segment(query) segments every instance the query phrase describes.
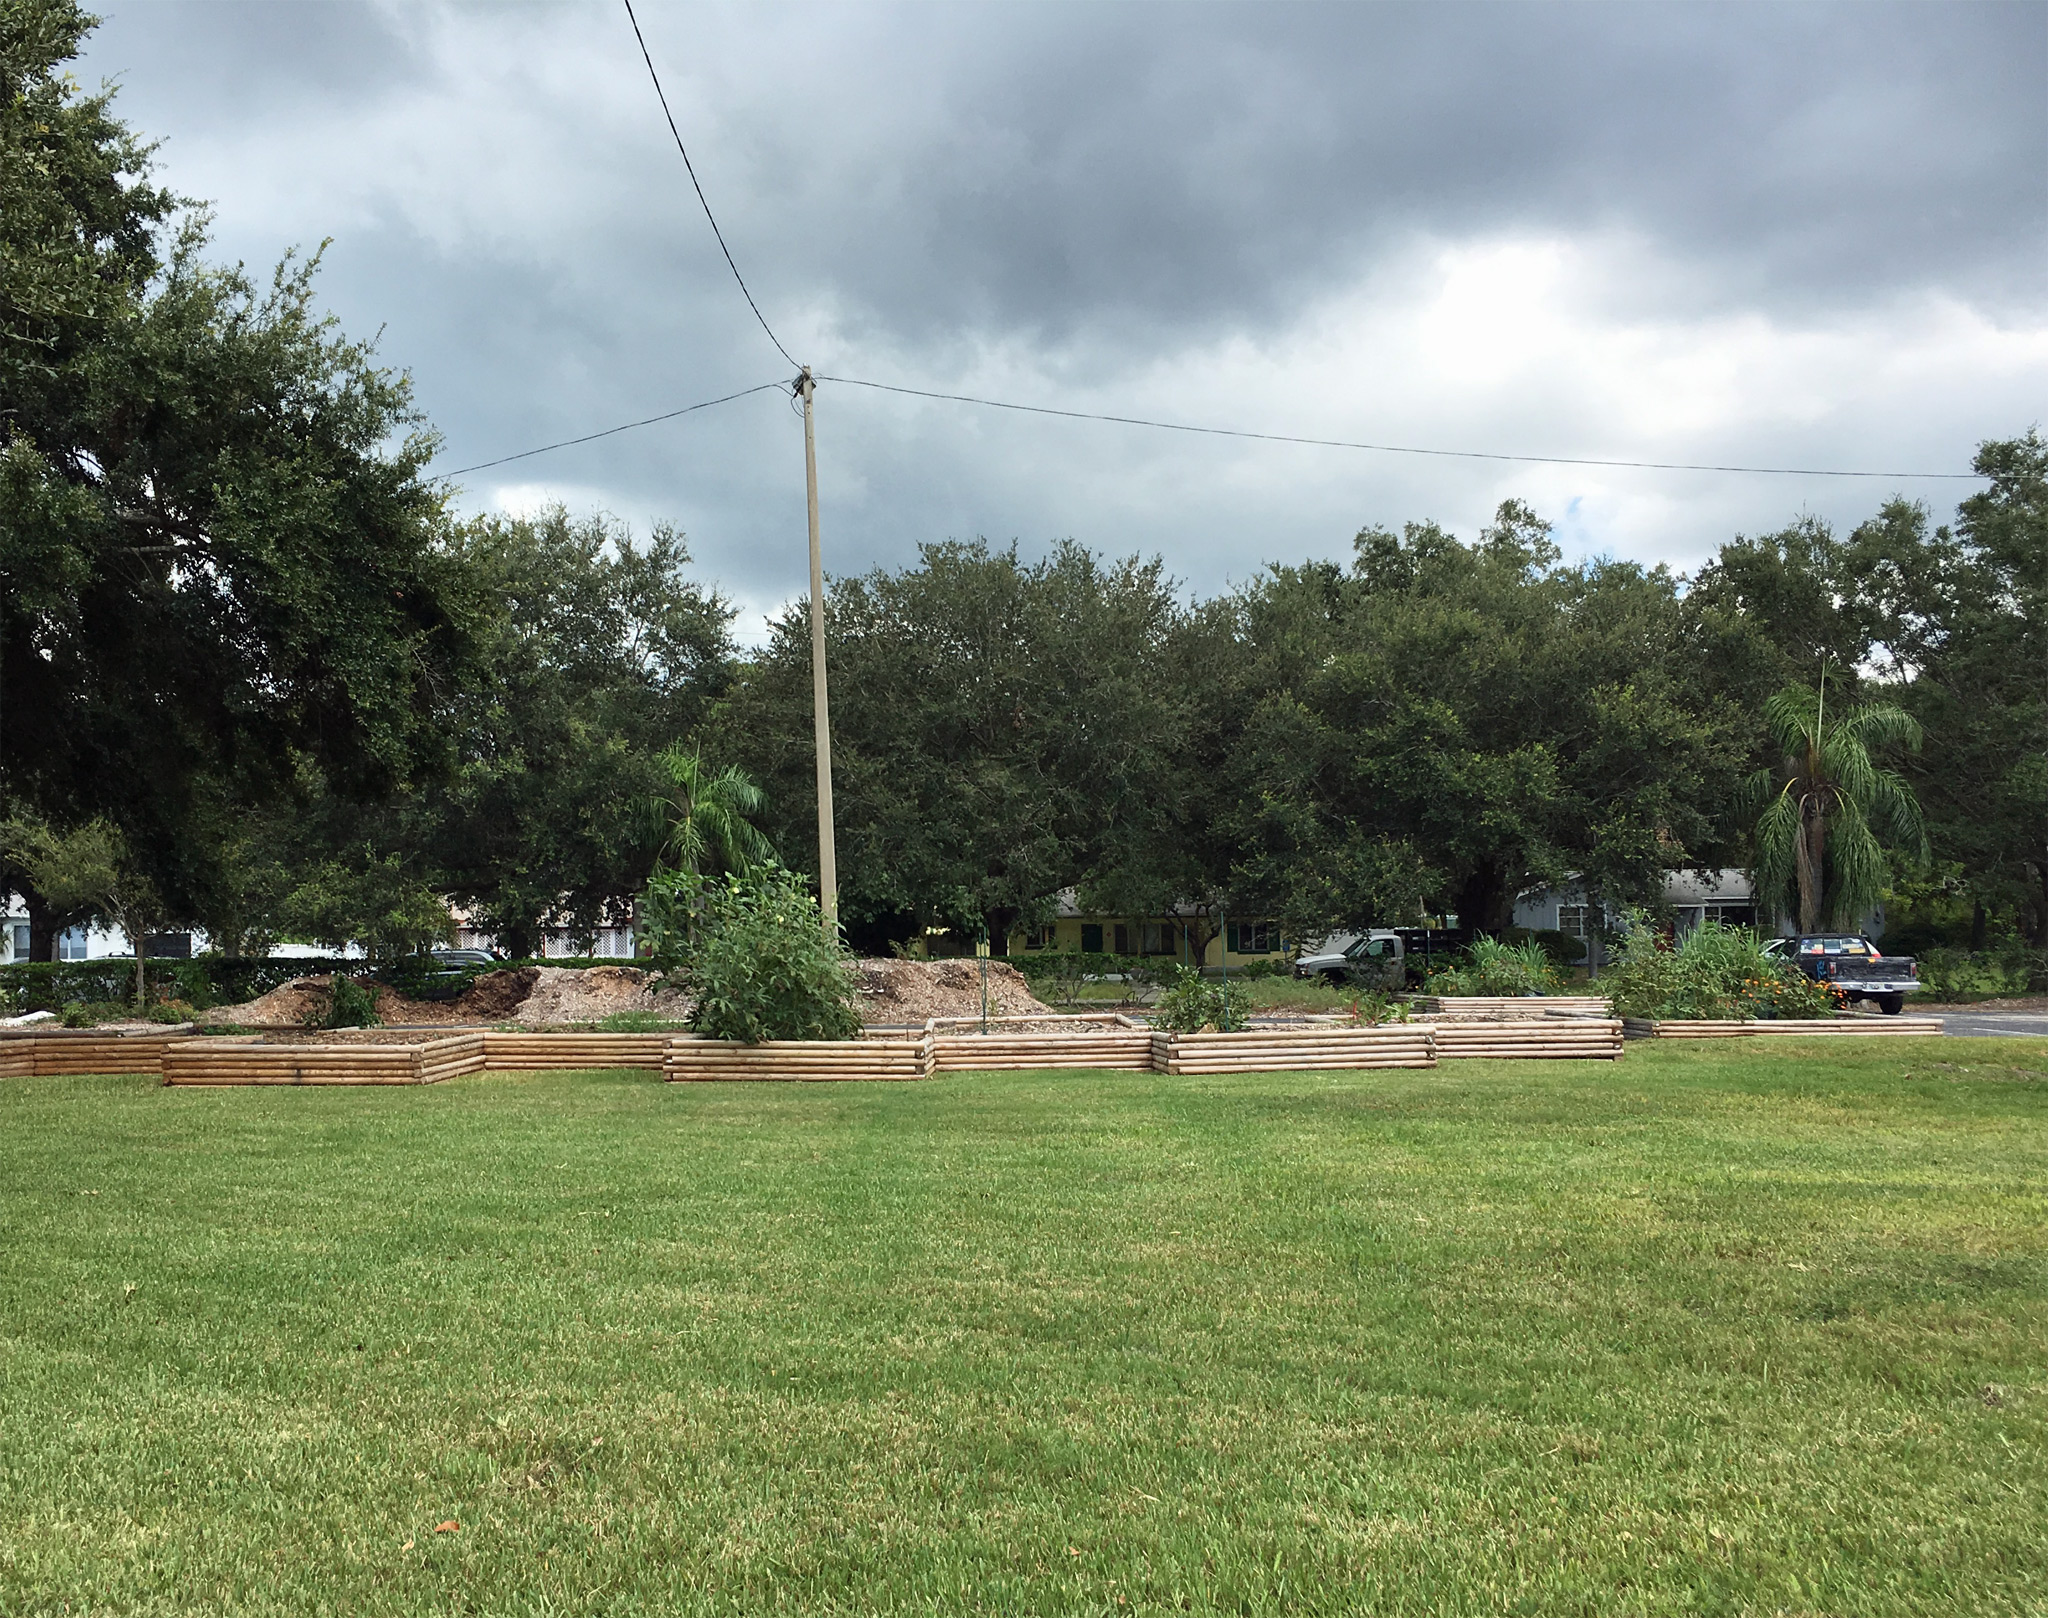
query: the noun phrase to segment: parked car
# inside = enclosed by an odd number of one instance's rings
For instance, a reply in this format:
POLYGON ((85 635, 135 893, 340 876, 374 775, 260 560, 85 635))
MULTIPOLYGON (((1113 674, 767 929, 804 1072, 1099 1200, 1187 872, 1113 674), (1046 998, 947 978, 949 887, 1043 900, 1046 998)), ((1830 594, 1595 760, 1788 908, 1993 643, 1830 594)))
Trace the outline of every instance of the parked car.
POLYGON ((1421 982, 1431 956, 1446 956, 1470 942, 1472 934, 1466 930, 1406 928, 1335 932, 1297 959, 1294 970, 1298 978, 1320 978, 1339 986, 1377 979, 1387 986, 1398 987, 1421 982))
POLYGON ((1807 977, 1835 988, 1849 1003, 1869 998, 1885 1014, 1898 1014, 1903 1008, 1905 994, 1921 990, 1916 961, 1910 956, 1883 954, 1872 940, 1860 935, 1820 934, 1773 940, 1765 946, 1767 953, 1790 962, 1807 977))
POLYGON ((430 951, 432 959, 440 966, 454 972, 464 972, 480 969, 488 970, 498 964, 497 958, 489 951, 475 949, 439 948, 430 951))

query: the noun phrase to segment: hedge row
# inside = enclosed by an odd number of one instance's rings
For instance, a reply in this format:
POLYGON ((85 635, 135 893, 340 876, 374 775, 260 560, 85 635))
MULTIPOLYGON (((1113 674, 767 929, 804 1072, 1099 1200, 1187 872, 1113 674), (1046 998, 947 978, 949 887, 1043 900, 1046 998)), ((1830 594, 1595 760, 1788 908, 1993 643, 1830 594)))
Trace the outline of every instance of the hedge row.
MULTIPOLYGON (((560 958, 543 961, 504 962, 451 975, 428 955, 377 963, 329 958, 246 958, 202 956, 190 959, 151 958, 146 969, 152 1000, 180 1000, 200 1010, 246 1002, 298 978, 338 972, 375 979, 414 999, 456 999, 480 972, 521 965, 577 967, 626 964, 602 958, 560 958)), ((59 1011, 72 1004, 132 1000, 135 968, 132 957, 68 962, 20 962, 0 966, 0 1010, 17 1014, 40 1010, 59 1011)))

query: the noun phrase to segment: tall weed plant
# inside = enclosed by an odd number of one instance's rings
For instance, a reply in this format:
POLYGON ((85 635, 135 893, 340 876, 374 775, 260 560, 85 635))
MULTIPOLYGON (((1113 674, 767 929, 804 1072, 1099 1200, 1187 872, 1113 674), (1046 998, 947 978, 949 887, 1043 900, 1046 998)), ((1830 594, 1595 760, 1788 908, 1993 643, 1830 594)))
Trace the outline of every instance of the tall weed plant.
POLYGON ((1995 950, 1976 952, 1951 948, 1932 948, 1918 958, 1920 980, 1928 991, 1940 999, 2016 996, 2048 989, 2048 952, 2011 943, 1995 950))
POLYGON ((803 877, 773 863, 703 885, 695 937, 685 949, 681 974, 695 997, 689 1027, 707 1037, 753 1043, 769 1040, 844 1040, 859 1037, 861 1022, 856 1003, 856 978, 851 958, 841 944, 823 933, 819 906, 803 877))
POLYGON ((1839 1007, 1833 992, 1799 972, 1795 966, 1765 953, 1765 940, 1753 930, 1707 921, 1673 944, 1639 917, 1633 918, 1619 960, 1602 974, 1601 985, 1621 1015, 1655 1019, 1768 1020, 1827 1017, 1839 1007))
POLYGON ((1152 1011, 1153 1026, 1174 1032, 1239 1031, 1246 1029, 1251 1006, 1251 994, 1241 981, 1222 982, 1205 978, 1199 971, 1183 965, 1152 1011))
POLYGON ((1481 936, 1468 947, 1462 964, 1435 972, 1425 981, 1424 992, 1434 995, 1503 997, 1554 994, 1563 987, 1562 973, 1541 944, 1533 938, 1514 944, 1481 936))

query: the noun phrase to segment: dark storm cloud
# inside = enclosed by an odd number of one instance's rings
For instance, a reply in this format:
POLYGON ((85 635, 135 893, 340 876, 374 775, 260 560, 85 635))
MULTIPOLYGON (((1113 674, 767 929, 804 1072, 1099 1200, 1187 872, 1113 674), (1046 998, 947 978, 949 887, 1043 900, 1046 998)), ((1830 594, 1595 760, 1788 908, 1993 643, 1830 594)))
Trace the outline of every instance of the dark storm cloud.
MULTIPOLYGON (((756 294, 792 351, 826 369, 1055 403, 1383 440, 1668 459, 1961 466, 1975 441, 2039 417, 2048 284, 2048 7, 674 7, 645 4, 641 20, 708 192, 756 294)), ((459 467, 781 375, 701 220, 619 8, 120 4, 92 45, 83 72, 122 77, 121 112, 163 142, 163 178, 215 203, 218 249, 255 266, 332 235, 321 287, 350 332, 384 334, 459 467)), ((1736 529, 1773 526, 1803 507, 1853 522, 1889 488, 1564 472, 1252 450, 837 393, 821 402, 828 535, 838 567, 906 560, 917 541, 962 533, 1159 550, 1203 589, 1276 557, 1339 552, 1358 525, 1429 515, 1470 528, 1507 492, 1536 496, 1575 547, 1688 562, 1736 529)), ((706 567, 745 599, 769 603, 802 588, 800 450, 786 405, 769 397, 465 479, 473 503, 559 497, 686 525, 706 567)))

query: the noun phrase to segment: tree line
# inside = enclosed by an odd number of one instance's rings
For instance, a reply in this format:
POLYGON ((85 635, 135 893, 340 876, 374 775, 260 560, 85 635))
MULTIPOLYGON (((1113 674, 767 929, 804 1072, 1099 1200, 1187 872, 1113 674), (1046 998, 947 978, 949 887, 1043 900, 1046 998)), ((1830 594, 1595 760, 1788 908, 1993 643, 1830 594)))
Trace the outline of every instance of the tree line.
MULTIPOLYGON (((681 762, 759 785, 758 825, 792 870, 815 873, 809 631, 793 607, 755 648, 735 641, 733 609, 666 527, 640 537, 603 515, 462 518, 427 469, 438 444, 401 375, 318 312, 312 260, 288 260, 266 284, 207 261, 203 214, 150 182, 148 145, 63 73, 90 21, 65 0, 23 0, 0 23, 0 420, 0 879, 27 899, 36 955, 84 915, 120 913, 134 929, 195 925, 231 953, 287 936, 403 952, 442 935, 452 900, 512 953, 627 919, 671 838, 681 762)), ((1036 558, 979 540, 927 543, 914 566, 833 579, 827 589, 842 913, 854 944, 874 950, 933 925, 988 931, 998 950, 1070 886, 1103 912, 1277 916, 1294 932, 1454 910, 1468 925, 1504 926, 1518 891, 1573 875, 1616 902, 1654 902, 1668 870, 1757 863, 1755 773, 1786 770, 1782 693, 1824 689, 1845 711, 1890 704, 1915 724, 1870 732, 1925 811, 1925 851, 1890 841, 1884 878, 1899 902, 1965 941, 2048 936, 2048 444, 2033 430, 1977 450, 1982 485, 1948 521, 1896 499, 1844 536, 1813 520, 1729 543, 1692 577, 1612 559, 1565 562, 1539 513, 1516 501, 1467 539, 1428 523, 1360 531, 1348 560, 1276 564, 1221 597, 1193 599, 1156 558, 1110 557, 1067 542, 1036 558)))

